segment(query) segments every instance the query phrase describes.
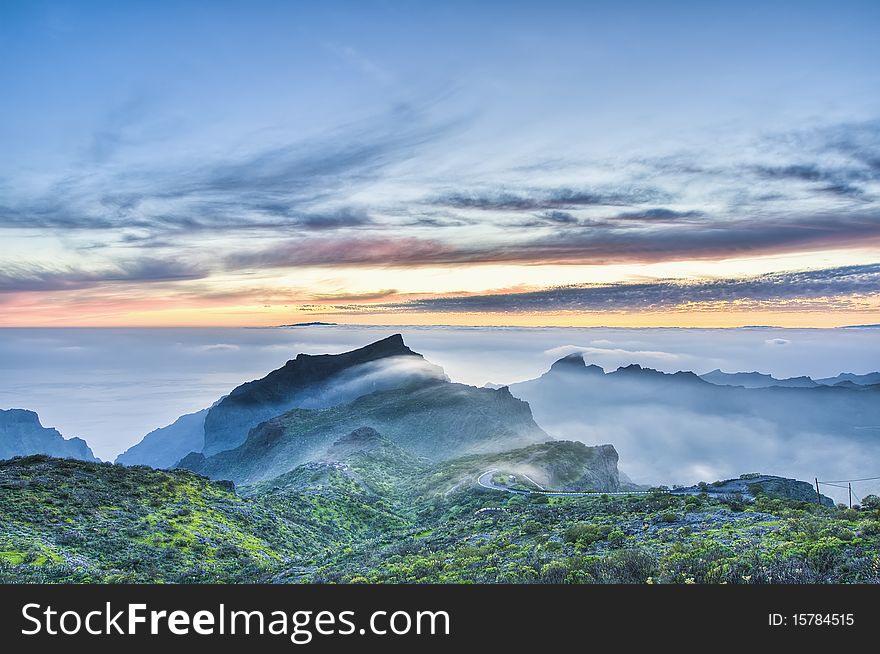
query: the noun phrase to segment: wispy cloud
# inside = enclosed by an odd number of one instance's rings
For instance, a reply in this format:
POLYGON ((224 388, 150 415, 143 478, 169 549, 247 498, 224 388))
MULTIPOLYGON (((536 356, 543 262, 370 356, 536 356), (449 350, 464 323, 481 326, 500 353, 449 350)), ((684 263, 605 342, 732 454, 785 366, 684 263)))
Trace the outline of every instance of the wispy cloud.
MULTIPOLYGON (((57 263, 34 257, 31 264, 0 265, 0 292, 70 291, 101 286, 203 281, 205 289, 197 301, 251 301, 246 294, 213 279, 266 273, 259 282, 273 301, 368 307, 363 310, 464 312, 495 311, 587 311, 677 307, 683 304, 743 300, 758 302, 794 301, 877 292, 877 271, 834 273, 780 273, 783 277, 684 283, 664 281, 606 286, 569 286, 532 292, 451 296, 452 288, 434 298, 400 302, 401 297, 424 298, 423 289, 378 279, 374 292, 354 292, 341 287, 286 290, 270 279, 278 270, 315 267, 406 268, 494 264, 517 265, 525 272, 509 286, 536 287, 526 272, 531 265, 651 264, 675 261, 695 262, 842 248, 880 247, 880 122, 839 125, 763 137, 750 154, 672 153, 652 159, 622 157, 614 162, 572 162, 552 157, 525 176, 515 168, 493 170, 491 180, 462 168, 423 165, 434 161, 426 154, 446 140, 460 138, 465 120, 436 121, 425 107, 402 105, 375 120, 349 125, 317 137, 217 153, 200 162, 173 160, 166 165, 124 167, 106 164, 127 146, 127 121, 137 121, 137 106, 108 121, 105 135, 96 135, 95 162, 46 183, 22 187, 5 179, 0 205, 0 230, 56 235, 73 249, 106 248, 103 268, 73 264, 79 257, 57 263), (565 183, 553 183, 557 169, 565 183)), ((181 288, 175 297, 182 302, 190 288, 181 288)))
POLYGON ((438 196, 431 201, 436 205, 464 209, 473 209, 497 211, 524 211, 568 209, 586 206, 625 206, 664 201, 670 199, 669 194, 656 188, 644 187, 625 187, 609 189, 580 189, 564 188, 530 189, 526 192, 508 192, 510 191, 464 193, 456 192, 438 196))
POLYGON ((411 266, 497 263, 568 264, 646 263, 680 259, 705 259, 795 251, 807 247, 840 247, 880 242, 880 213, 842 215, 782 216, 767 221, 690 219, 680 225, 671 220, 640 226, 611 222, 573 223, 550 221, 554 229, 549 233, 530 238, 527 231, 519 241, 501 243, 488 241, 460 244, 416 237, 375 237, 339 236, 292 239, 251 251, 232 254, 225 261, 230 268, 257 268, 349 265, 372 266, 411 266))
POLYGON ((366 302, 386 299, 399 293, 398 289, 381 289, 373 292, 361 293, 338 293, 316 294, 309 298, 315 302, 366 302))
MULTIPOLYGON (((371 223, 367 208, 347 200, 353 193, 380 178, 386 169, 414 157, 422 147, 455 129, 459 120, 430 121, 417 106, 401 104, 374 120, 346 126, 323 136, 240 152, 229 152, 202 163, 166 162, 162 165, 121 171, 98 168, 81 168, 49 183, 44 193, 9 193, 0 204, 0 228, 80 230, 114 230, 141 235, 136 239, 144 242, 171 234, 209 231, 220 233, 255 230, 301 232, 362 227, 371 223)), ((111 117, 95 136, 95 148, 103 153, 120 145, 117 123, 123 119, 111 117)))
POLYGON ((83 270, 70 267, 54 268, 36 265, 22 265, 0 264, 0 293, 44 291, 75 290, 110 284, 143 284, 186 281, 204 279, 208 274, 206 270, 190 264, 156 259, 142 259, 97 270, 83 270))

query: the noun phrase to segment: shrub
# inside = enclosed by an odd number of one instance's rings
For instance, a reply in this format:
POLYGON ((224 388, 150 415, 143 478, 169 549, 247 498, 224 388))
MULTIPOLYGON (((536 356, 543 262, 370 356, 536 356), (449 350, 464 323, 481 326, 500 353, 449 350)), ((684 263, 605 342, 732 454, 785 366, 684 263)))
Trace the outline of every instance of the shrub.
POLYGON ((865 496, 862 500, 861 506, 866 510, 875 511, 880 511, 880 496, 870 494, 865 496))
POLYGON ((626 537, 625 533, 620 529, 618 528, 613 530, 608 534, 607 539, 609 546, 613 548, 619 548, 625 543, 626 537))
POLYGON ((564 582, 569 572, 568 566, 564 563, 560 561, 553 561, 541 567, 541 574, 540 579, 541 583, 550 584, 560 584, 564 582))
POLYGON ((710 541, 697 544, 691 544, 679 542, 674 544, 661 559, 660 566, 660 580, 667 583, 720 583, 726 580, 730 563, 734 560, 732 551, 724 545, 710 541))
POLYGON ((605 540, 612 531, 612 527, 608 525, 596 525, 588 523, 579 523, 566 529, 563 537, 566 542, 578 543, 587 546, 599 541, 605 540))
POLYGON ((745 502, 743 496, 739 492, 734 494, 725 496, 722 501, 731 511, 740 512, 744 510, 745 506, 745 502))
POLYGON ((607 556, 593 562, 588 571, 590 575, 597 583, 610 584, 641 584, 657 574, 657 559, 648 552, 639 548, 628 548, 613 551, 607 556))
POLYGON ((535 520, 527 520, 521 527, 522 533, 527 534, 536 534, 542 531, 542 524, 535 520))

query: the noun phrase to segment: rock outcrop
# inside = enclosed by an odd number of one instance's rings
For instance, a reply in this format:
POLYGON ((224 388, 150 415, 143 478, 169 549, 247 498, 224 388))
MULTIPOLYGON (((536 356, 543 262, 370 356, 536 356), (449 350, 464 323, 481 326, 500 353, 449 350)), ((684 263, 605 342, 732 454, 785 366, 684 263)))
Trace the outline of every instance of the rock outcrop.
POLYGON ((22 409, 0 410, 0 459, 8 459, 13 457, 40 454, 61 458, 70 458, 88 461, 98 461, 85 441, 79 438, 65 439, 56 429, 43 427, 36 412, 22 409))

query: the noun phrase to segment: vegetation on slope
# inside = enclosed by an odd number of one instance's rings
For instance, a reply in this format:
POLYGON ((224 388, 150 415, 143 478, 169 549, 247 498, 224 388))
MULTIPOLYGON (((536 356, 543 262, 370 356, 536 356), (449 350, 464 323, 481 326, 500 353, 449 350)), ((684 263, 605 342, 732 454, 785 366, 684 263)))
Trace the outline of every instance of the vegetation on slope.
POLYGON ((633 496, 552 497, 506 493, 477 487, 472 472, 486 462, 474 456, 437 465, 411 456, 386 439, 366 435, 363 449, 344 441, 330 449, 340 458, 305 464, 277 478, 232 492, 230 484, 212 481, 192 473, 54 459, 38 456, 0 462, 0 582, 219 582, 544 583, 880 583, 880 500, 870 497, 861 511, 771 497, 759 492, 753 503, 736 496, 650 494, 633 496))
MULTIPOLYGON (((431 507, 420 515, 422 530, 381 549, 360 548, 325 563, 307 579, 314 582, 361 583, 752 583, 880 583, 880 511, 821 507, 816 504, 760 497, 750 505, 735 497, 722 500, 704 496, 651 495, 616 497, 547 498, 484 491, 458 493, 453 497, 437 498, 431 507)), ((282 581, 291 579, 283 574, 278 579, 282 581)))
POLYGON ((187 471, 168 471, 31 456, 0 462, 0 581, 55 582, 247 582, 262 581, 283 565, 311 565, 356 539, 362 543, 376 524, 391 533, 394 519, 384 524, 375 517, 383 512, 352 489, 340 489, 337 495, 293 492, 267 493, 258 498, 243 498, 232 491, 229 483, 215 482, 187 471))

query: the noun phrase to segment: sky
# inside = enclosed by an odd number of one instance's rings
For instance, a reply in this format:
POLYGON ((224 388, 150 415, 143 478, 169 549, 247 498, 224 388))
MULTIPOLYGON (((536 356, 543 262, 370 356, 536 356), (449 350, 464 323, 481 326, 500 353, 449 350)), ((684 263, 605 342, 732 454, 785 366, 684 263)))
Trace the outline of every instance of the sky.
POLYGON ((880 19, 878 2, 441 2, 71 2, 3 0, 0 11, 0 326, 264 326, 317 320, 360 324, 573 325, 719 327, 750 325, 817 327, 880 323, 880 19))

